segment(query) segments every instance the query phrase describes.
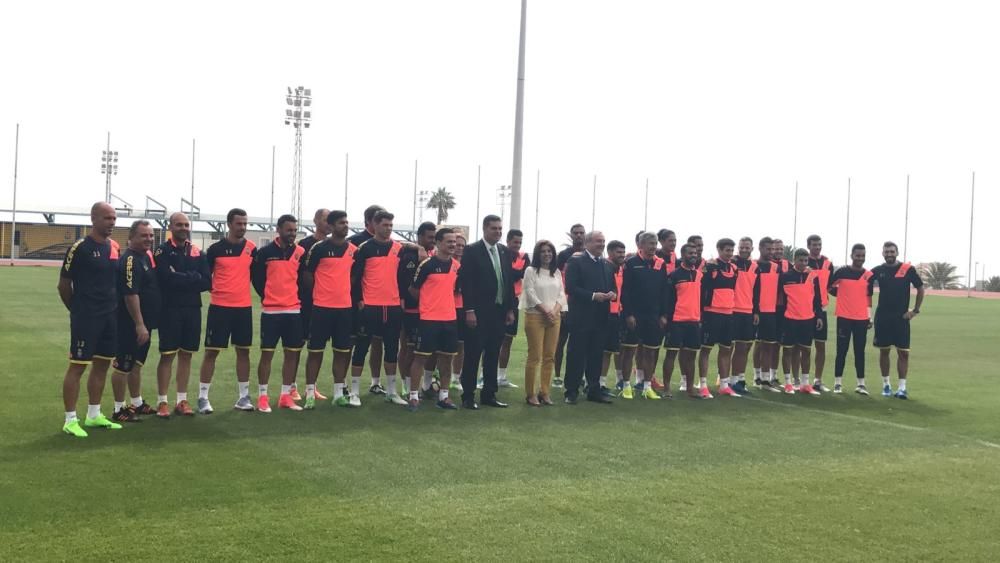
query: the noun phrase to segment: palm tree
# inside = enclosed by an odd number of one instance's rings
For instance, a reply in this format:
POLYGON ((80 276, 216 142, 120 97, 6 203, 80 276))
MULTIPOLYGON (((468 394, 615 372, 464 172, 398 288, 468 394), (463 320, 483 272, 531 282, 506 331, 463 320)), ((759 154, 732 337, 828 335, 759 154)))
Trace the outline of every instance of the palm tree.
POLYGON ((924 281, 932 289, 958 289, 962 286, 956 281, 960 278, 955 273, 957 267, 945 262, 933 262, 921 267, 920 274, 924 281))
POLYGON ((454 196, 444 187, 440 187, 433 192, 427 204, 427 209, 436 209, 437 215, 437 225, 445 224, 448 218, 448 211, 456 207, 456 202, 454 196))
POLYGON ((783 258, 791 263, 794 259, 794 254, 795 248, 791 245, 786 244, 783 248, 783 258))
POLYGON ((986 291, 993 292, 1000 292, 1000 276, 993 276, 986 281, 984 288, 986 291))

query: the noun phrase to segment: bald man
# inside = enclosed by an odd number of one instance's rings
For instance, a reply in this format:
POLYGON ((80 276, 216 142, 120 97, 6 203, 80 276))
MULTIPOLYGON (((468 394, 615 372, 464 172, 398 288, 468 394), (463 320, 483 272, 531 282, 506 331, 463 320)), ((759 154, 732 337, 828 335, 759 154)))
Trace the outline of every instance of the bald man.
POLYGON ((70 361, 64 377, 63 390, 65 417, 63 432, 81 438, 89 436, 84 427, 93 428, 122 429, 121 425, 110 420, 101 413, 101 400, 110 363, 115 357, 117 340, 116 315, 118 296, 116 288, 116 275, 119 247, 111 238, 116 222, 116 214, 113 207, 103 202, 97 202, 91 208, 91 229, 86 237, 75 242, 66 253, 60 272, 58 291, 61 300, 70 313, 70 361), (77 418, 76 407, 80 391, 80 380, 89 365, 90 371, 87 384, 88 400, 87 416, 82 425, 77 418))
MULTIPOLYGON (((185 213, 177 212, 169 217, 170 237, 156 249, 154 256, 163 305, 158 333, 160 358, 157 368, 157 381, 158 403, 166 403, 175 357, 177 361, 175 414, 189 416, 194 413, 186 399, 191 370, 192 355, 199 350, 201 340, 202 300, 201 293, 211 289, 211 277, 206 258, 201 249, 191 242, 191 221, 185 213)), ((198 412, 202 414, 212 414, 212 408, 207 395, 207 385, 204 391, 199 391, 198 412)), ((154 410, 138 398, 132 397, 132 403, 139 414, 155 414, 154 410)))

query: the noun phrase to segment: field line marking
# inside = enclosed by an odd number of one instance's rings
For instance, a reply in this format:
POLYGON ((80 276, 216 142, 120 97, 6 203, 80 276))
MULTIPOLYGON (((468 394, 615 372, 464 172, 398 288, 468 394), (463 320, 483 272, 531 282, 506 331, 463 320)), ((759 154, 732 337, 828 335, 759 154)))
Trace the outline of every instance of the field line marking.
POLYGON ((926 431, 954 437, 974 442, 986 447, 1000 449, 1000 444, 960 434, 930 428, 914 426, 895 422, 882 420, 839 412, 816 409, 801 405, 769 401, 757 398, 749 397, 744 397, 750 400, 776 406, 804 410, 816 413, 853 420, 858 422, 873 423, 905 430, 921 432, 926 431))

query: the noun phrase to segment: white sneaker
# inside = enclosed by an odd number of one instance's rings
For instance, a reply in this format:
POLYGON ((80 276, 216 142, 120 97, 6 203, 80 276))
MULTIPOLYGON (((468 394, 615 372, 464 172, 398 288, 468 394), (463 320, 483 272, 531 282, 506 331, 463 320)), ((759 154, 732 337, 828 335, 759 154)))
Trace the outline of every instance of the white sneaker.
POLYGON ((408 402, 400 397, 400 395, 393 393, 387 393, 385 396, 385 401, 393 404, 398 405, 404 406, 408 405, 408 402))
POLYGON ((508 379, 504 378, 505 379, 498 380, 498 387, 510 388, 514 388, 515 389, 519 387, 515 384, 509 381, 508 379))
POLYGON ((349 403, 350 407, 359 407, 361 406, 361 402, 359 396, 355 394, 351 393, 349 397, 349 403))

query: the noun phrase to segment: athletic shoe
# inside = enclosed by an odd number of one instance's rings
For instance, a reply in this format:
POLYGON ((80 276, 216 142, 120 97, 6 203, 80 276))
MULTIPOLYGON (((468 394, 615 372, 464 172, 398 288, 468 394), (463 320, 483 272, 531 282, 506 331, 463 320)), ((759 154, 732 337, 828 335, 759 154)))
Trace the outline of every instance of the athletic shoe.
POLYGON ((651 379, 650 384, 651 388, 656 391, 659 392, 665 389, 665 387, 654 375, 651 379))
POLYGON ((790 382, 789 384, 785 384, 783 389, 785 394, 795 394, 796 391, 794 387, 790 382))
POLYGON ((764 387, 765 383, 759 378, 755 378, 753 384, 754 387, 759 389, 764 387))
POLYGON ((484 382, 483 377, 480 376, 477 380, 476 388, 478 389, 482 389, 484 385, 484 382))
POLYGON ((170 409, 168 403, 164 402, 160 402, 158 405, 156 415, 159 418, 164 420, 169 419, 171 414, 170 409))
POLYGON ((207 398, 203 399, 199 398, 197 402, 197 411, 199 414, 208 415, 213 413, 214 411, 211 404, 207 398))
POLYGON ((298 388, 293 386, 290 391, 289 395, 293 401, 298 402, 302 400, 302 398, 297 389, 298 388))
POLYGON ((240 398, 238 400, 234 405, 233 409, 237 410, 250 412, 254 410, 254 406, 251 397, 248 395, 240 398))
POLYGON ((704 399, 710 399, 714 398, 710 392, 708 387, 707 384, 705 386, 701 387, 700 392, 700 396, 704 399))
POLYGON ((178 415, 185 416, 194 416, 194 412, 191 408, 187 400, 183 400, 178 402, 175 406, 174 413, 178 415))
POLYGON ((88 433, 81 427, 78 419, 72 419, 74 420, 65 423, 63 427, 63 432, 74 436, 79 438, 83 438, 88 437, 88 433))
POLYGON ((360 396, 352 393, 348 397, 348 405, 353 408, 357 408, 361 406, 360 396))
POLYGON ((562 378, 556 377, 552 380, 551 386, 554 388, 562 388, 564 384, 564 382, 562 378))
POLYGON ((272 412, 269 401, 269 396, 265 395, 258 396, 256 410, 262 413, 270 413, 272 412))
POLYGON ((142 421, 131 407, 123 407, 117 412, 113 413, 111 419, 116 422, 122 423, 131 422, 133 423, 142 421))
POLYGON ((407 404, 408 404, 407 409, 411 412, 415 412, 420 409, 419 408, 420 403, 418 399, 410 399, 407 404))
POLYGON ((807 394, 815 396, 821 395, 821 393, 811 386, 807 384, 800 387, 799 392, 803 394, 807 394))
POLYGON ((866 388, 865 385, 858 385, 855 390, 855 393, 865 396, 869 396, 869 393, 866 388))
POLYGON ((764 381, 764 388, 771 392, 778 393, 782 393, 783 389, 781 385, 776 381, 774 380, 764 381))
POLYGON ((409 403, 399 395, 395 393, 387 393, 384 398, 385 402, 390 403, 397 405, 406 405, 409 403))
POLYGON ((515 384, 509 381, 509 380, 505 378, 498 381, 498 387, 511 388, 515 389, 520 387, 515 384))
POLYGON ((621 390, 619 396, 624 399, 631 400, 634 398, 633 390, 631 385, 624 385, 621 390))
POLYGON ((885 397, 890 397, 894 394, 890 385, 884 385, 882 392, 882 396, 885 397))
POLYGON ((304 403, 303 408, 306 410, 315 410, 316 396, 307 396, 304 403))
POLYGON ((822 382, 814 382, 813 388, 818 391, 822 393, 827 393, 831 392, 831 389, 823 384, 822 382))
POLYGON ((133 407, 136 413, 141 416, 152 415, 156 414, 157 411, 144 401, 143 401, 141 405, 137 407, 133 407))
POLYGON ((315 401, 324 401, 328 400, 328 397, 324 395, 318 390, 314 390, 314 395, 315 401))
POLYGON ((302 407, 297 404, 290 393, 289 393, 279 395, 279 400, 278 405, 279 409, 288 409, 294 411, 299 411, 303 410, 302 407))
POLYGON ((747 395, 751 395, 751 392, 747 389, 745 381, 738 381, 731 385, 734 392, 741 396, 747 395))
POLYGON ((660 395, 650 387, 644 390, 641 395, 643 399, 657 400, 661 399, 660 395))
POLYGON ((833 391, 834 394, 842 394, 843 390, 843 388, 842 384, 835 384, 833 391))
POLYGON ((686 392, 687 390, 686 381, 682 380, 679 384, 679 392, 686 392))
POLYGON ((371 394, 380 395, 384 395, 386 392, 384 388, 379 384, 372 384, 368 391, 371 394))
POLYGON ((95 417, 86 419, 83 424, 87 427, 98 427, 111 429, 113 430, 122 429, 123 426, 108 419, 102 413, 95 417))
POLYGON ((793 382, 793 388, 795 391, 799 391, 801 387, 800 383, 796 382, 793 382))
POLYGON ((898 399, 907 400, 908 396, 907 391, 903 390, 898 390, 894 395, 894 397, 898 399))
POLYGON ((739 397, 741 396, 731 388, 733 387, 723 387, 718 390, 718 393, 720 396, 739 397))
POLYGON ((447 399, 437 401, 435 404, 437 408, 448 410, 457 410, 457 406, 452 402, 450 398, 445 398, 447 399))

